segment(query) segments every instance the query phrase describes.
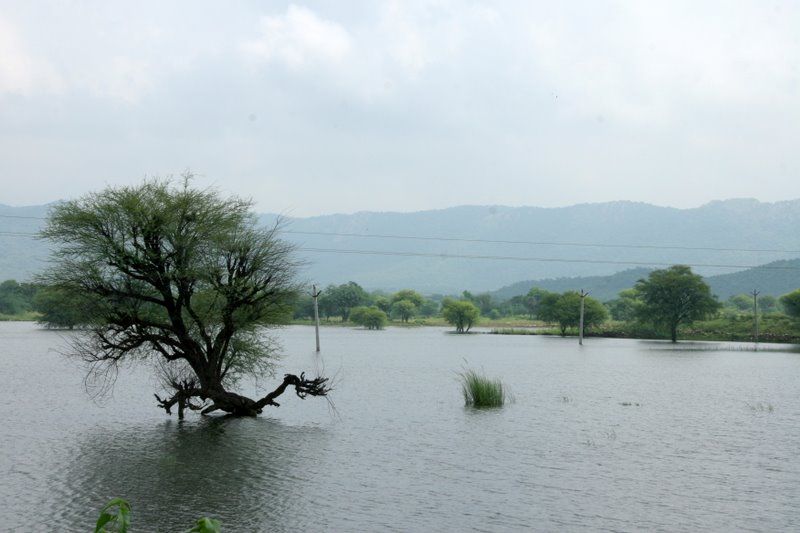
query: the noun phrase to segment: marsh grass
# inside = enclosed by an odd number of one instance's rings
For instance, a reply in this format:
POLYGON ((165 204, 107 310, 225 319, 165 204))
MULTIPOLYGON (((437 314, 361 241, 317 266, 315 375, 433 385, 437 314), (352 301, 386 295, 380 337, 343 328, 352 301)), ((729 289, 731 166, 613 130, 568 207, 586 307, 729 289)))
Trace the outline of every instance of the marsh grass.
POLYGON ((472 369, 466 369, 459 374, 462 387, 462 391, 466 405, 478 408, 495 407, 502 407, 509 398, 506 390, 502 382, 498 379, 490 379, 472 369))

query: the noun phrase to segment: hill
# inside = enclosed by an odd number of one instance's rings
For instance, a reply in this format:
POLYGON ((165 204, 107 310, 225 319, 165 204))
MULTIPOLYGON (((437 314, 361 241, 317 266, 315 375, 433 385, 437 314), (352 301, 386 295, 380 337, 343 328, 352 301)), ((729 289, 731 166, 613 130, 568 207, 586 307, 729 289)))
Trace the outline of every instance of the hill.
MULTIPOLYGON (((800 259, 776 261, 754 268, 732 273, 705 277, 714 294, 721 300, 725 300, 734 295, 748 293, 756 288, 763 295, 781 296, 800 287, 800 259)), ((518 295, 526 294, 533 286, 554 292, 585 289, 590 291, 592 296, 602 301, 615 299, 620 291, 633 287, 637 280, 647 276, 651 270, 644 268, 626 270, 609 276, 576 277, 517 282, 491 293, 496 300, 503 301, 518 295)))
MULTIPOLYGON (((745 267, 800 257, 798 252, 748 252, 741 249, 800 250, 800 200, 764 204, 755 200, 726 200, 686 210, 632 202, 586 204, 557 208, 484 206, 466 206, 410 213, 383 213, 367 212, 288 219, 284 237, 298 245, 300 257, 307 263, 302 276, 321 285, 355 280, 367 288, 389 290, 412 287, 427 293, 457 293, 463 290, 488 291, 520 281, 610 275, 633 267, 646 268, 652 263, 724 264, 745 267), (511 259, 480 259, 475 257, 507 257, 511 259), (453 258, 447 256, 469 256, 473 258, 453 258), (651 248, 655 245, 674 248, 651 248)), ((47 206, 21 207, 0 206, 0 278, 24 279, 43 268, 47 257, 46 243, 12 233, 34 233, 44 221, 20 216, 45 217, 47 206)), ((702 267, 694 269, 707 276, 729 274, 737 269, 702 267)), ((262 215, 261 220, 268 224, 275 220, 275 215, 262 215)))

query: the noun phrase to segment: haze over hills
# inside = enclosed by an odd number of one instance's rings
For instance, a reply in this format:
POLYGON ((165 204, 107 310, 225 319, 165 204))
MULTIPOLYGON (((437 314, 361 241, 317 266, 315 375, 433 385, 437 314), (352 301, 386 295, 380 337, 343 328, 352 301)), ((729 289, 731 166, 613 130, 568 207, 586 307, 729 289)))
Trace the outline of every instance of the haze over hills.
MULTIPOLYGON (((800 199, 766 204, 750 198, 712 202, 697 208, 681 209, 631 202, 584 204, 561 208, 468 206, 410 213, 382 213, 366 212, 286 219, 284 238, 298 244, 300 256, 308 262, 302 277, 322 285, 355 280, 366 288, 392 290, 409 286, 427 293, 457 293, 465 289, 473 291, 493 290, 524 280, 538 280, 582 276, 604 276, 636 268, 659 267, 669 264, 733 265, 738 268, 695 266, 694 270, 707 276, 731 273, 748 267, 800 256, 800 199), (451 258, 447 255, 515 258, 506 260, 451 258), (340 250, 329 253, 320 250, 340 250)), ((0 279, 25 279, 43 268, 47 257, 46 243, 8 233, 33 233, 43 224, 42 219, 9 217, 45 217, 47 206, 11 207, 0 205, 0 279)), ((276 219, 275 215, 261 215, 261 220, 268 225, 276 219)))

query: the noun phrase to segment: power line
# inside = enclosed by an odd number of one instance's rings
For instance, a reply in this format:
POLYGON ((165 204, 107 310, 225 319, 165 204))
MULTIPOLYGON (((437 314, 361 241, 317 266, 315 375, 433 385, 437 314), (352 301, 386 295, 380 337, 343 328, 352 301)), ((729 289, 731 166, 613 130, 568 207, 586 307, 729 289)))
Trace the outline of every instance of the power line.
MULTIPOLYGON (((440 258, 447 259, 468 259, 537 262, 578 263, 593 264, 607 264, 631 266, 672 266, 676 263, 599 260, 531 257, 483 255, 409 252, 367 250, 312 248, 298 248, 298 251, 317 253, 330 253, 364 255, 440 258)), ((693 263, 678 263, 692 267, 747 269, 752 269, 800 271, 800 267, 751 265, 715 264, 693 263)))
MULTIPOLYGON (((395 256, 404 257, 422 257, 448 259, 467 259, 535 262, 578 263, 587 264, 605 264, 631 266, 671 266, 675 264, 682 264, 692 267, 746 269, 758 268, 765 270, 777 270, 800 271, 799 267, 754 265, 691 263, 681 263, 630 261, 598 260, 590 259, 576 259, 488 255, 414 252, 369 250, 355 249, 307 248, 299 247, 298 251, 317 253, 333 253, 355 255, 395 256)), ((28 237, 32 238, 38 235, 27 233, 4 232, 0 231, 0 236, 28 237)))
POLYGON ((382 234, 368 234, 333 232, 322 232, 287 230, 283 230, 282 233, 328 236, 338 236, 368 238, 403 239, 412 240, 481 243, 539 245, 608 248, 653 249, 680 250, 707 251, 743 252, 762 253, 795 253, 800 254, 800 250, 774 249, 757 249, 683 246, 663 245, 610 244, 601 243, 538 241, 456 238, 382 234))
MULTIPOLYGON (((746 248, 702 247, 671 245, 623 244, 576 242, 538 241, 468 238, 386 234, 371 234, 348 232, 330 232, 295 230, 282 230, 282 233, 300 235, 315 235, 319 236, 367 238, 454 242, 526 245, 608 248, 640 249, 729 252, 800 254, 800 250, 763 248, 763 249, 746 248)), ((0 218, 9 218, 39 220, 47 220, 43 217, 0 214, 0 218)))

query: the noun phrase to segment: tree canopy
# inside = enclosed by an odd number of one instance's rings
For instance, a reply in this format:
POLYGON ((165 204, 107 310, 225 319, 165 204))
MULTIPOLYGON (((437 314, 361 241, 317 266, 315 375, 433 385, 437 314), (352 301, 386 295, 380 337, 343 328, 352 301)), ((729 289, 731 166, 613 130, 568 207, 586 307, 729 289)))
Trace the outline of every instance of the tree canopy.
POLYGON ((443 302, 442 309, 442 313, 446 321, 455 327, 457 333, 467 333, 476 322, 480 315, 480 310, 472 302, 464 300, 455 300, 447 299, 443 302))
POLYGON ((779 300, 787 315, 797 318, 800 318, 800 288, 790 293, 781 296, 779 300))
POLYGON ((680 325, 703 319, 717 311, 720 305, 701 276, 694 274, 688 266, 676 265, 665 269, 651 271, 647 279, 641 279, 636 283, 635 288, 642 303, 638 310, 639 319, 644 322, 651 323, 655 326, 666 328, 673 343, 677 341, 677 330, 680 325))
POLYGON ((54 206, 42 235, 55 243, 54 264, 42 278, 43 282, 65 295, 87 295, 83 322, 88 328, 74 349, 100 375, 128 359, 152 360, 172 395, 157 401, 169 414, 171 407, 201 409, 192 399, 208 402, 203 414, 219 409, 232 414, 256 415, 267 405, 277 406, 276 398, 291 386, 300 397, 327 394, 326 379, 287 374, 279 387, 261 399, 254 400, 229 391, 240 376, 272 374, 276 344, 264 335, 264 328, 285 322, 291 315, 291 304, 298 288, 294 280, 296 266, 291 246, 279 239, 277 226, 266 230, 257 226, 250 202, 239 198, 224 198, 214 191, 193 189, 188 177, 177 185, 167 180, 151 180, 137 186, 111 188, 54 206))

